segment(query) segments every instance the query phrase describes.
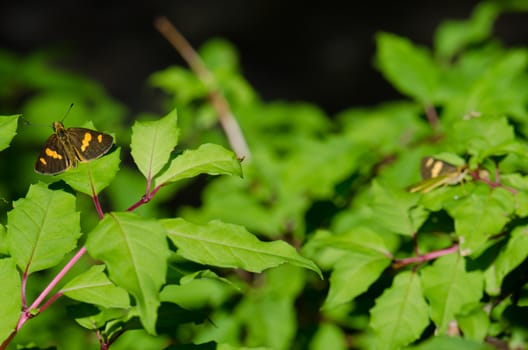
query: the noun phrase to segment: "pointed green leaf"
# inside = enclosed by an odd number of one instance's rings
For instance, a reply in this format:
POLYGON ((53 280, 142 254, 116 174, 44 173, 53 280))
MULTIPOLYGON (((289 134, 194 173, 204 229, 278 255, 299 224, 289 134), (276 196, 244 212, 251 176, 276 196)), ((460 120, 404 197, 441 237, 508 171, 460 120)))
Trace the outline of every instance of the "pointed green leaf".
POLYGON ((126 308, 130 306, 128 293, 124 290, 114 285, 103 272, 105 268, 103 265, 94 265, 87 271, 77 276, 61 288, 60 292, 73 299, 87 303, 100 305, 106 308, 126 308))
POLYGON ((478 302, 482 296, 483 284, 483 275, 478 271, 470 272, 466 272, 465 263, 465 259, 457 254, 451 254, 439 258, 434 264, 423 269, 421 273, 422 283, 425 295, 431 306, 431 317, 435 323, 440 334, 446 333, 449 323, 455 320, 455 315, 460 312, 465 305, 478 302))
POLYGON ((377 349, 396 349, 408 344, 418 338, 429 323, 429 315, 428 306, 424 298, 419 277, 416 273, 408 272, 403 272, 396 276, 391 287, 387 289, 376 301, 376 305, 370 310, 371 318, 371 326, 374 330, 376 334, 377 349))
POLYGON ((176 219, 166 219, 161 221, 168 233, 169 238, 178 248, 177 253, 185 258, 199 263, 231 268, 241 268, 253 272, 260 272, 265 269, 287 263, 314 271, 321 276, 320 270, 312 261, 301 256, 294 248, 283 241, 264 242, 260 241, 243 227, 218 221, 212 221, 205 225, 196 225, 176 217, 176 219))
POLYGON ((372 198, 371 207, 377 224, 392 232, 409 236, 416 232, 427 218, 428 212, 422 206, 418 204, 420 198, 414 194, 402 191, 397 191, 383 186, 376 181, 373 181, 371 189, 372 198))
POLYGON ((497 348, 481 342, 477 342, 459 337, 441 335, 439 336, 432 337, 420 344, 419 345, 407 348, 407 350, 451 350, 455 349, 474 350, 493 350, 497 348))
POLYGON ((12 116, 0 116, 0 151, 1 151, 7 148, 14 137, 16 135, 17 123, 19 115, 14 115, 12 116))
POLYGON ((0 317, 0 339, 5 339, 14 331, 21 313, 21 308, 22 308, 20 296, 21 285, 19 273, 18 272, 14 260, 10 258, 0 259, 0 286, 1 284, 0 292, 1 304, 0 313, 3 317, 0 317))
POLYGON ((437 53, 444 57, 450 57, 471 43, 477 43, 485 39, 490 35, 495 19, 500 12, 497 4, 493 2, 484 2, 477 5, 474 10, 470 19, 466 20, 449 20, 442 23, 438 28, 435 35, 435 45, 437 53))
POLYGON ((218 145, 212 144, 205 144, 194 150, 187 150, 182 154, 173 159, 169 167, 158 176, 155 180, 155 187, 166 183, 175 182, 182 179, 193 177, 199 174, 221 175, 219 174, 236 175, 241 176, 242 170, 239 162, 234 153, 218 145))
POLYGON ((57 175, 57 177, 63 180, 69 185, 77 191, 92 196, 92 185, 96 194, 108 186, 113 179, 119 169, 120 157, 120 150, 119 146, 116 150, 98 159, 78 164, 76 168, 73 168, 61 174, 57 175))
POLYGON ((423 103, 429 103, 433 101, 437 89, 439 74, 439 70, 432 58, 430 52, 427 50, 416 46, 407 39, 388 33, 381 33, 376 36, 377 44, 377 64, 383 75, 401 92, 414 98, 423 103))
POLYGON ((486 281, 486 291, 492 295, 499 295, 501 291, 501 286, 506 275, 522 263, 528 256, 528 226, 518 226, 511 232, 511 236, 506 246, 501 251, 490 267, 485 271, 486 281))
POLYGON ((523 154, 524 152, 520 144, 515 140, 514 129, 509 123, 506 117, 494 118, 475 118, 467 120, 461 120, 453 124, 448 134, 448 142, 453 143, 462 150, 466 151, 473 156, 471 162, 477 164, 481 164, 488 156, 498 156, 513 153, 523 154))
POLYGON ((386 267, 390 265, 391 259, 382 254, 370 253, 351 252, 340 259, 334 267, 330 279, 330 287, 327 298, 323 306, 325 308, 331 308, 349 302, 359 295, 367 290, 369 286, 377 280, 386 267))
POLYGON ((177 114, 175 109, 162 118, 155 121, 148 121, 144 122, 136 121, 132 127, 131 148, 131 154, 136 164, 143 175, 148 179, 152 179, 165 165, 168 161, 171 153, 178 142, 179 130, 177 127, 177 114))
POLYGON ((67 192, 49 190, 42 182, 31 186, 26 197, 14 202, 14 209, 8 213, 8 227, 7 238, 9 242, 9 249, 12 256, 21 270, 26 270, 30 273, 52 267, 58 264, 66 254, 75 248, 77 240, 80 235, 80 222, 79 213, 75 211, 75 197, 67 192))
POLYGON ((94 230, 90 233, 86 242, 86 246, 91 256, 105 262, 112 281, 132 294, 136 301, 142 324, 149 333, 154 334, 158 307, 160 303, 159 298, 159 289, 164 282, 167 268, 167 259, 169 252, 164 229, 157 221, 144 219, 132 213, 113 213, 107 214, 94 230))
POLYGON ((489 186, 483 185, 476 187, 474 191, 469 195, 457 201, 451 201, 446 209, 455 221, 455 231, 459 238, 461 249, 464 255, 470 254, 481 246, 491 236, 500 232, 509 219, 514 210, 514 197, 512 193, 502 188, 490 189, 489 186))
POLYGON ((311 341, 309 346, 309 350, 325 350, 329 349, 336 350, 344 350, 348 348, 347 345, 346 336, 343 330, 338 326, 328 322, 320 323, 320 324, 311 341))
POLYGON ((490 317, 486 311, 486 305, 478 303, 461 313, 457 317, 458 324, 465 337, 466 338, 477 341, 483 341, 488 333, 488 331, 490 324, 490 317))

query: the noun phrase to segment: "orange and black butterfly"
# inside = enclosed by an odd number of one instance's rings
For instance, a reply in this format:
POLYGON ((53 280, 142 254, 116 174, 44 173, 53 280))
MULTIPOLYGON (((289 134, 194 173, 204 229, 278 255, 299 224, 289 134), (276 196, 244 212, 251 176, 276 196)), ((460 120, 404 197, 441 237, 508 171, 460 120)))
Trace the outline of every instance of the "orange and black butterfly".
POLYGON ((35 171, 42 174, 51 175, 62 173, 72 167, 76 167, 77 162, 85 162, 99 158, 108 152, 113 144, 113 136, 86 128, 65 128, 62 122, 57 121, 53 123, 54 134, 49 137, 35 164, 35 171))
POLYGON ((431 157, 424 157, 421 162, 420 172, 423 180, 409 188, 409 192, 417 192, 426 193, 434 189, 443 185, 453 185, 462 182, 468 171, 467 165, 456 166, 445 161, 431 157))

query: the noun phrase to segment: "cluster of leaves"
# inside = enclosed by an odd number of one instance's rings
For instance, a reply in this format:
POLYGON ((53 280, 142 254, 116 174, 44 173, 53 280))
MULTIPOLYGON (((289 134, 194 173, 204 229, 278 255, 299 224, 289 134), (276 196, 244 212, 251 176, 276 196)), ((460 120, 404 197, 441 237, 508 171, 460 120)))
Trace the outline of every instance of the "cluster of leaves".
MULTIPOLYGON (((7 215, 6 228, 0 226, 1 245, 0 277, 4 282, 0 338, 9 337, 15 327, 23 325, 14 339, 46 346, 59 343, 69 349, 84 348, 73 340, 52 342, 38 332, 37 319, 24 323, 31 317, 48 315, 48 326, 64 317, 59 308, 66 305, 69 318, 98 335, 101 344, 115 348, 165 348, 186 343, 222 348, 394 349, 409 346, 415 349, 525 347, 528 343, 528 331, 524 317, 528 247, 526 219, 528 215, 528 49, 507 49, 491 36, 494 20, 506 10, 527 10, 523 2, 486 2, 477 6, 469 20, 444 22, 437 30, 433 49, 419 47, 403 37, 387 33, 377 34, 376 67, 406 99, 370 108, 351 108, 331 119, 315 106, 305 103, 263 102, 242 77, 234 48, 222 40, 210 40, 199 52, 215 80, 206 84, 185 68, 172 67, 152 75, 149 83, 167 93, 168 110, 177 109, 159 120, 134 123, 130 136, 122 126, 123 108, 105 97, 98 88, 82 82, 79 97, 67 101, 71 77, 26 83, 39 92, 25 106, 26 118, 47 112, 46 105, 53 105, 54 114, 73 100, 81 99, 79 116, 116 132, 117 144, 130 153, 139 173, 125 163, 120 170, 120 147, 104 157, 67 172, 31 186, 25 198, 16 200, 7 215), (228 175, 206 179, 198 206, 175 206, 172 198, 198 174, 241 175, 240 162, 223 146, 228 145, 208 98, 212 88, 226 96, 252 152, 242 160, 243 178, 228 175), (407 186, 419 181, 419 163, 427 155, 469 166, 468 180, 459 185, 441 187, 425 194, 406 192, 407 186), (48 301, 50 276, 64 277, 62 267, 70 268, 71 261, 78 262, 48 301), (103 216, 98 193, 114 211, 103 216), (104 266, 83 257, 85 251, 104 266), (319 267, 326 273, 324 281, 318 277, 319 267)), ((0 150, 7 148, 16 130, 16 116, 0 118, 0 150)), ((21 151, 13 168, 31 173, 36 152, 21 151)), ((12 149, 30 141, 37 137, 24 130, 14 140, 12 149)), ((7 199, 16 194, 17 188, 11 189, 3 183, 0 187, 7 199)), ((16 186, 27 186, 33 175, 23 175, 16 186)), ((6 55, 0 57, 0 70, 10 66, 6 55)))

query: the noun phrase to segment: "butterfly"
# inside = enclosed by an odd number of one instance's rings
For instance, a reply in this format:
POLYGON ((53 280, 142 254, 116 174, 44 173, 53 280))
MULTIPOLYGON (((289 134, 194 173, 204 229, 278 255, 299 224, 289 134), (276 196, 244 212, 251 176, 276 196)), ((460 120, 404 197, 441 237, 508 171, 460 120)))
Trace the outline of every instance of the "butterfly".
POLYGON ((468 171, 467 165, 456 166, 445 161, 431 157, 424 157, 421 162, 420 172, 423 180, 415 185, 410 186, 409 192, 417 192, 426 193, 434 189, 443 185, 453 185, 462 182, 468 171))
POLYGON ((53 123, 54 134, 50 136, 35 163, 35 171, 41 174, 52 175, 61 173, 77 165, 77 162, 85 162, 99 158, 108 152, 113 144, 113 136, 86 128, 65 128, 62 122, 57 121, 53 123))

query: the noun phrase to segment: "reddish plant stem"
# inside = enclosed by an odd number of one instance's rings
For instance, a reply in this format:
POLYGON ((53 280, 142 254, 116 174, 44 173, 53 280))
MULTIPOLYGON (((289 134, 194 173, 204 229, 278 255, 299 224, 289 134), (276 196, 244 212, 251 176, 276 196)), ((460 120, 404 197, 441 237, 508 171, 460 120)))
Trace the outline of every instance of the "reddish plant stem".
POLYGON ((433 105, 429 104, 428 104, 424 106, 425 113, 428 121, 433 131, 437 131, 438 121, 438 116, 436 111, 433 105))
POLYGON ((160 185, 159 185, 156 187, 150 192, 146 192, 144 196, 137 202, 135 203, 126 210, 128 211, 132 211, 136 209, 138 207, 144 204, 149 202, 159 190, 163 185, 164 184, 160 185))
POLYGON ((441 256, 453 253, 457 251, 459 247, 458 244, 454 244, 453 246, 443 249, 412 257, 401 259, 395 259, 392 267, 399 268, 411 264, 424 262, 435 259, 441 256))
POLYGON ((27 301, 26 290, 27 286, 28 274, 27 270, 29 266, 26 266, 26 270, 25 268, 22 278, 21 287, 21 296, 22 308, 25 309, 27 305, 27 301))
POLYGON ((37 310, 42 302, 51 291, 60 281, 66 274, 80 259, 86 252, 86 247, 82 247, 70 260, 53 279, 44 290, 31 305, 27 310, 37 310))
MULTIPOLYGON (((496 188, 500 187, 505 189, 513 194, 517 194, 518 192, 516 189, 506 186, 502 184, 497 180, 494 182, 480 176, 478 168, 476 171, 472 171, 468 174, 476 181, 479 181, 484 183, 491 187, 492 188, 496 188)), ((499 175, 497 170, 496 179, 499 179, 499 175)))

